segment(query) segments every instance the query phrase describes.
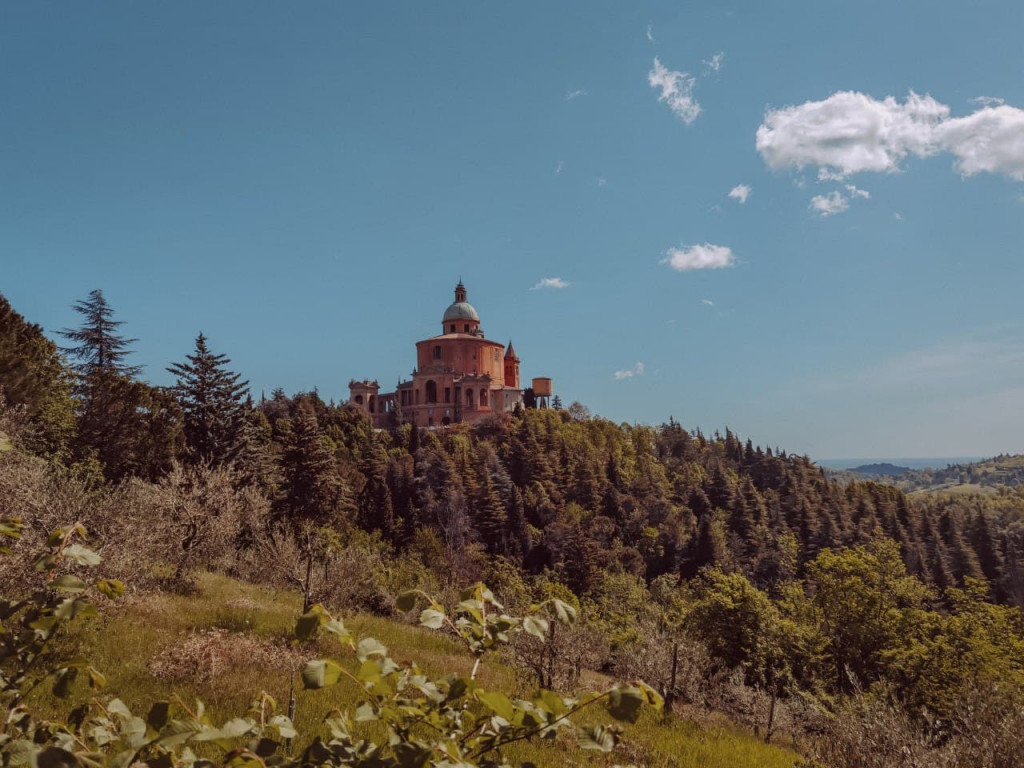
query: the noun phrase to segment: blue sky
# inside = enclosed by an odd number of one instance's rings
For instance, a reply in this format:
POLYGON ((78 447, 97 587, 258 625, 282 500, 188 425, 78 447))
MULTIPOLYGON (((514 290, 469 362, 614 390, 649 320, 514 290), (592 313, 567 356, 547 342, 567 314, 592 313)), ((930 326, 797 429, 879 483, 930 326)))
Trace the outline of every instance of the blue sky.
POLYGON ((723 428, 815 457, 983 455, 1024 451, 1024 183, 1024 5, 1014 2, 818 2, 770 3, 229 3, 6 3, 0 9, 0 287, 20 312, 52 331, 78 322, 69 305, 99 286, 112 303, 152 383, 171 383, 165 367, 188 353, 199 330, 261 391, 318 389, 325 398, 345 399, 349 378, 376 377, 387 388, 414 366, 414 341, 435 333, 457 278, 463 278, 489 337, 514 340, 526 376, 551 375, 561 396, 618 421, 723 428))

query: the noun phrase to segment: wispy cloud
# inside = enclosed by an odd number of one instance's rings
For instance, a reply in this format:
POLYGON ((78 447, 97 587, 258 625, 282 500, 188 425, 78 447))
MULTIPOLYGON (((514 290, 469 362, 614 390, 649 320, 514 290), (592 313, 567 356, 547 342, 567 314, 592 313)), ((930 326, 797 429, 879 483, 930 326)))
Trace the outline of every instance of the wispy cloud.
POLYGON ((849 207, 848 199, 837 190, 825 195, 818 195, 811 198, 809 208, 823 217, 835 215, 846 211, 849 207))
POLYGON ((706 75, 713 72, 717 72, 721 69, 724 58, 724 52, 718 52, 712 56, 709 60, 702 61, 704 68, 704 74, 706 75))
POLYGON ((615 371, 613 375, 615 380, 619 381, 636 377, 642 377, 645 373, 645 366, 643 362, 638 362, 631 368, 615 371))
POLYGON ((685 72, 669 70, 655 57, 653 67, 648 76, 650 87, 662 90, 657 100, 667 104, 671 111, 687 125, 692 124, 700 114, 701 108, 693 96, 693 88, 696 82, 695 78, 685 72))
POLYGON ((564 160, 558 160, 554 171, 555 175, 560 175, 564 169, 565 165, 564 160))
POLYGON ((707 306, 712 307, 714 306, 714 302, 712 300, 708 299, 704 298, 706 299, 701 299, 701 303, 707 306))
POLYGON ((580 89, 567 92, 565 100, 569 101, 584 96, 588 95, 588 91, 584 89, 580 89))
POLYGON ((607 179, 603 177, 599 177, 596 182, 596 186, 600 189, 605 189, 608 185, 607 179))
POLYGON ((864 172, 898 172, 907 156, 927 157, 946 152, 953 156, 955 170, 965 177, 982 172, 1002 174, 1024 182, 1024 110, 998 103, 993 97, 983 97, 983 106, 965 117, 950 117, 951 109, 929 95, 922 96, 912 92, 901 102, 891 96, 879 100, 860 92, 840 91, 823 100, 768 111, 756 135, 756 147, 767 165, 775 169, 817 167, 821 180, 833 180, 864 172))
POLYGON ((924 348, 908 351, 862 370, 816 379, 811 382, 817 390, 830 393, 853 390, 876 393, 899 393, 909 397, 923 392, 950 397, 962 392, 995 390, 1007 386, 1019 386, 1024 379, 1024 336, 994 336, 990 332, 984 339, 972 338, 949 339, 924 348))
POLYGON ((708 243, 669 248, 660 264, 666 264, 675 271, 688 271, 732 267, 735 263, 735 256, 729 247, 721 246, 708 243))
POLYGON ((870 199, 870 193, 851 184, 845 184, 843 191, 835 190, 826 195, 818 195, 813 197, 810 202, 809 208, 825 217, 848 211, 850 201, 854 199, 870 199))
POLYGON ((750 186, 744 184, 740 184, 731 189, 728 195, 729 198, 737 200, 741 205, 745 203, 751 193, 752 189, 750 186))
POLYGON ((648 23, 646 31, 646 36, 649 42, 655 42, 655 39, 653 35, 653 25, 649 24, 648 23))
POLYGON ((970 103, 983 107, 990 107, 1005 105, 1005 100, 999 97, 983 96, 971 98, 970 103))
POLYGON ((548 278, 543 278, 529 290, 558 289, 563 289, 567 288, 572 284, 559 277, 552 277, 548 278))

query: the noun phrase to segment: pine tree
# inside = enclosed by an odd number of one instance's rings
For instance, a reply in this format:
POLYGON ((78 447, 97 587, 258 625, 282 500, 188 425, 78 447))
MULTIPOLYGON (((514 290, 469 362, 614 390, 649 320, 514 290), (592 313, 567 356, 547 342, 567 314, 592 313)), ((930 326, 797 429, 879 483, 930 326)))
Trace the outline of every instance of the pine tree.
POLYGON ((230 372, 226 367, 230 361, 225 355, 212 353, 207 345, 205 336, 200 332, 195 342, 195 353, 187 356, 187 362, 174 364, 166 369, 177 377, 177 382, 173 389, 184 413, 184 430, 188 458, 191 463, 217 467, 230 465, 239 457, 246 445, 248 409, 246 405, 248 381, 240 381, 240 374, 230 372))
POLYGON ((295 415, 289 440, 281 459, 284 482, 284 496, 281 506, 291 522, 308 521, 321 525, 326 525, 332 522, 344 505, 345 499, 344 487, 338 474, 334 458, 323 441, 313 408, 306 403, 301 403, 295 415))
POLYGON ((112 320, 113 312, 99 288, 90 292, 88 299, 76 302, 73 309, 84 317, 83 325, 77 329, 62 329, 59 334, 77 344, 61 349, 78 362, 74 365, 77 371, 84 379, 100 371, 117 374, 132 379, 140 373, 142 367, 126 365, 124 361, 130 351, 128 347, 137 339, 127 339, 116 332, 123 322, 112 320))

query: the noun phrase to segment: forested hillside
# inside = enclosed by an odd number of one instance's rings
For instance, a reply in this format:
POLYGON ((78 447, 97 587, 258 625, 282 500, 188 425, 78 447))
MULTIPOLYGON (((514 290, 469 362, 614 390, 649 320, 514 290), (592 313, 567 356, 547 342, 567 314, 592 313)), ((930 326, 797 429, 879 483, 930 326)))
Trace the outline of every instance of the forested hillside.
POLYGON ((891 484, 831 481, 808 458, 739 440, 729 429, 707 435, 671 420, 657 426, 618 425, 591 414, 578 402, 565 410, 526 410, 476 426, 421 431, 399 421, 392 430, 375 431, 361 414, 307 392, 252 401, 242 378, 200 333, 192 352, 168 363, 178 382, 171 390, 148 385, 126 359, 131 347, 98 290, 78 306, 84 325, 63 332, 72 343, 64 354, 4 302, 0 306, 0 429, 14 447, 0 453, 0 516, 25 519, 26 535, 0 571, 5 591, 16 591, 29 565, 26 552, 52 529, 79 520, 100 539, 106 577, 125 579, 140 589, 187 591, 199 571, 220 571, 258 584, 299 589, 304 603, 399 616, 394 595, 412 588, 450 596, 466 585, 485 580, 505 604, 521 611, 554 595, 579 609, 580 623, 541 646, 526 638, 516 646, 516 663, 541 686, 573 687, 584 669, 649 681, 682 713, 721 710, 770 739, 779 730, 830 765, 893 765, 904 744, 943 764, 1006 765, 1024 686, 1024 491, 1005 491, 997 499, 912 500, 891 484), (970 751, 985 742, 988 763, 970 751))

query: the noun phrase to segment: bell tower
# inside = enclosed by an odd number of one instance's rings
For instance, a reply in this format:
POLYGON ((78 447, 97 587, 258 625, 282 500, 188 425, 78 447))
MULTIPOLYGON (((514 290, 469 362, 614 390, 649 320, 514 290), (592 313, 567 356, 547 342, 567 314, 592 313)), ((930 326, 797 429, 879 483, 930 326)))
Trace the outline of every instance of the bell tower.
POLYGON ((505 386, 509 388, 520 389, 519 359, 510 340, 504 356, 504 376, 505 386))

